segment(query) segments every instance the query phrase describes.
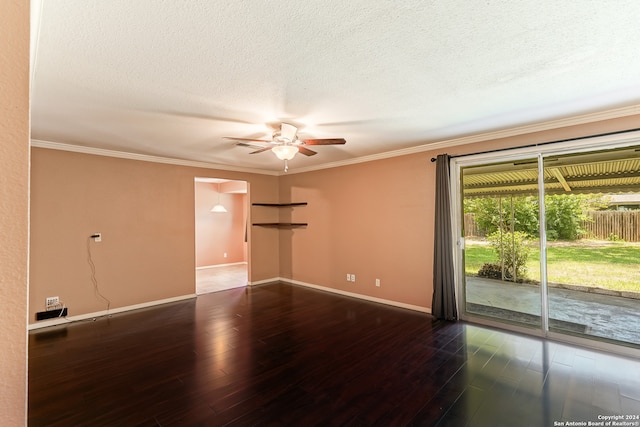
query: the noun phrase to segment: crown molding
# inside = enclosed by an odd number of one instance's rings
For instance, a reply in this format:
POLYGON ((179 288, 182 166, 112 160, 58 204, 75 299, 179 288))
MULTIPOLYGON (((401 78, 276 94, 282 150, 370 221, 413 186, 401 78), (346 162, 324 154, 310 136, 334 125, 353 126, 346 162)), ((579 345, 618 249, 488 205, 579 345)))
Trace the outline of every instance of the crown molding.
POLYGON ((135 160, 192 167, 259 174, 264 175, 279 176, 296 174, 351 165, 441 149, 451 147, 516 136, 613 119, 640 114, 640 104, 630 106, 547 121, 450 139, 431 142, 412 147, 344 160, 296 169, 285 172, 232 166, 228 165, 193 161, 103 149, 39 140, 31 140, 31 146, 35 147, 135 160))
POLYGON ((125 159, 182 166, 240 172, 277 176, 279 172, 267 170, 241 167, 236 167, 228 165, 194 161, 141 154, 111 150, 69 144, 31 139, 31 147, 41 148, 72 152, 125 159))

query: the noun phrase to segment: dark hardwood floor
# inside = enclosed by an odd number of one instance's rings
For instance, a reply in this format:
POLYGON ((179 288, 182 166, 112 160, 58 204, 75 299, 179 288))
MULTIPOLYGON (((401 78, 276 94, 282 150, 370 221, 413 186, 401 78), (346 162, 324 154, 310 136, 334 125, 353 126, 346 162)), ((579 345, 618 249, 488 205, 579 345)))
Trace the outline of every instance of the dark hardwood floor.
POLYGON ((623 420, 640 425, 640 361, 469 324, 432 321, 429 315, 283 284, 239 288, 201 296, 190 300, 29 333, 29 426, 239 426, 258 425, 281 426, 555 426, 567 421, 600 422, 599 416, 621 415, 631 417, 623 420))

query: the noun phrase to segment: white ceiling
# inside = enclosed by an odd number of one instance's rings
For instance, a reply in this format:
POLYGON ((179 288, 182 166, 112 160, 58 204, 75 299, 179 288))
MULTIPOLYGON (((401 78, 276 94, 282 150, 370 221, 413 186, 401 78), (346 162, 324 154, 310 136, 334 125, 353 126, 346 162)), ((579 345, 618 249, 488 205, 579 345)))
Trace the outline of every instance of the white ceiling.
POLYGON ((347 145, 314 147, 319 154, 310 158, 298 154, 289 164, 291 170, 341 162, 474 134, 640 104, 640 3, 636 0, 589 1, 371 0, 248 1, 220 0, 33 0, 32 140, 52 142, 279 172, 284 164, 269 152, 250 155, 251 148, 237 146, 223 136, 269 138, 269 123, 284 121, 299 125, 301 137, 346 138, 347 145))

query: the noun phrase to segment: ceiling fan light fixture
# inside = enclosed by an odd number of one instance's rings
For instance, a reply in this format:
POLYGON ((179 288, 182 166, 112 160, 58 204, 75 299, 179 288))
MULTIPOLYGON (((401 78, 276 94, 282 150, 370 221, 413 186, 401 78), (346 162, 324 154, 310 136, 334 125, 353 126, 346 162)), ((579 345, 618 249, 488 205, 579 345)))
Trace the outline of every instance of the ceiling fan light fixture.
POLYGON ((279 145, 272 148, 273 153, 281 160, 289 160, 293 159, 296 154, 297 154, 299 150, 297 146, 291 145, 279 145))

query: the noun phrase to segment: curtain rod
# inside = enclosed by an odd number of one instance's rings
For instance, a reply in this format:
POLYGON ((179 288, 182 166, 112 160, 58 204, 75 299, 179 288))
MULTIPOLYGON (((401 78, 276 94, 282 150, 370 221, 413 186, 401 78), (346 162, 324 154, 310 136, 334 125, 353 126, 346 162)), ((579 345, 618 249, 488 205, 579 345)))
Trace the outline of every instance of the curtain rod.
MULTIPOLYGON (((450 158, 454 158, 466 156, 484 154, 505 151, 517 148, 527 148, 546 145, 580 140, 592 138, 622 134, 638 131, 640 130, 640 128, 636 128, 627 130, 611 132, 607 133, 597 134, 579 137, 560 140, 550 141, 541 143, 531 144, 523 146, 497 149, 465 154, 459 155, 450 156, 450 158)), ((430 162, 435 162, 438 158, 432 157, 430 162)))

